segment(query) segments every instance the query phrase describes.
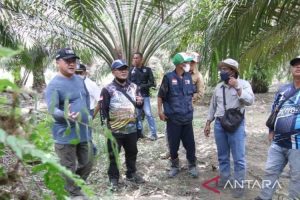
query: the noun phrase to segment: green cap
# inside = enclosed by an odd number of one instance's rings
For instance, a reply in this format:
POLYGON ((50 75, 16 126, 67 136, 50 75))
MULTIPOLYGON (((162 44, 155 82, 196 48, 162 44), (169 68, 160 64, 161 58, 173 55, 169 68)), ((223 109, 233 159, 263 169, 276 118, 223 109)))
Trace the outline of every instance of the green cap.
POLYGON ((182 64, 182 63, 186 62, 190 62, 194 59, 192 57, 187 54, 183 52, 179 53, 177 53, 172 59, 173 64, 176 65, 182 64))

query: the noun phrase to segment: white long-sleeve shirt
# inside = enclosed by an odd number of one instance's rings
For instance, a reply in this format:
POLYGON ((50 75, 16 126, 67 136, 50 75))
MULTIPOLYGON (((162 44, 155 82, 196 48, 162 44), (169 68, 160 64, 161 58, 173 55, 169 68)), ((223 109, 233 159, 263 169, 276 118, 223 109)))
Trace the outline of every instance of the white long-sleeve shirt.
POLYGON ((100 101, 100 96, 101 90, 99 86, 93 81, 87 77, 84 80, 86 87, 89 93, 90 99, 90 110, 94 109, 96 106, 98 101, 100 101))

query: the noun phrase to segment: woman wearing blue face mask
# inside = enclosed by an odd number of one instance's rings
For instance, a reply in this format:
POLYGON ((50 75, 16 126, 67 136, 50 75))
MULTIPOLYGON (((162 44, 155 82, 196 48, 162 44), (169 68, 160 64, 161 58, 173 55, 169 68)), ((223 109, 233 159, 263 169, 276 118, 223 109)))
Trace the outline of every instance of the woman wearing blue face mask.
MULTIPOLYGON (((215 139, 217 147, 219 166, 220 179, 218 185, 220 189, 226 186, 228 182, 232 180, 230 166, 230 154, 231 152, 234 162, 234 173, 233 180, 238 184, 232 184, 236 186, 243 186, 243 182, 245 179, 246 166, 245 157, 245 127, 244 118, 242 121, 234 132, 226 131, 221 125, 221 119, 224 115, 226 110, 233 108, 239 108, 242 113, 244 113, 244 107, 253 104, 254 100, 254 95, 250 84, 246 81, 238 78, 239 72, 238 70, 239 66, 238 62, 230 58, 227 58, 219 63, 220 77, 222 81, 216 87, 213 95, 211 99, 207 121, 204 131, 205 136, 209 138, 210 132, 210 123, 215 120, 214 129, 215 139)), ((238 198, 242 197, 244 192, 244 188, 238 187, 233 189, 233 197, 238 198)))

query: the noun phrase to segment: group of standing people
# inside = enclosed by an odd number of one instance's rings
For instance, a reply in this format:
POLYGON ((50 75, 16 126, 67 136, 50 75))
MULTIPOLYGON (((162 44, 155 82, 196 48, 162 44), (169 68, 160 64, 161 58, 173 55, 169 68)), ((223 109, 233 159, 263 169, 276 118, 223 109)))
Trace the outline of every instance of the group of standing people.
MULTIPOLYGON (((78 57, 72 49, 65 48, 58 51, 56 55, 56 62, 59 70, 58 75, 53 78, 46 88, 45 97, 49 111, 55 120, 52 129, 56 152, 62 165, 85 180, 92 170, 93 160, 96 151, 92 141, 91 128, 88 124, 95 114, 95 109, 100 111, 101 121, 106 122, 107 127, 111 132, 113 140, 108 139, 107 144, 110 161, 108 171, 108 177, 113 191, 118 189, 120 177, 116 154, 123 147, 125 152, 126 174, 126 179, 139 184, 146 181, 137 173, 136 164, 138 150, 137 145, 138 139, 144 137, 142 121, 143 115, 146 117, 150 131, 149 138, 153 141, 157 140, 156 123, 151 111, 150 88, 155 86, 155 81, 151 68, 143 66, 143 55, 139 52, 133 54, 133 65, 131 69, 124 60, 116 60, 111 64, 111 68, 114 80, 103 88, 101 92, 91 80, 86 77, 86 66, 77 63, 78 57)), ((223 188, 227 182, 233 180, 241 183, 245 179, 246 171, 245 148, 245 107, 253 104, 254 96, 251 86, 247 81, 239 78, 239 64, 235 59, 228 58, 218 63, 221 81, 216 87, 210 102, 207 120, 204 131, 205 136, 210 137, 210 124, 214 121, 214 132, 218 155, 220 179, 218 186, 223 188), (242 116, 234 130, 228 130, 223 124, 228 112, 233 109, 237 109, 242 116), (233 177, 231 176, 230 155, 232 155, 234 167, 233 177)), ((197 68, 200 59, 199 54, 195 53, 178 53, 171 59, 176 69, 165 74, 159 88, 157 102, 159 120, 166 121, 166 133, 171 166, 168 176, 172 178, 180 172, 178 152, 181 141, 185 149, 189 173, 193 178, 198 177, 199 173, 197 167, 193 126, 193 119, 194 103, 203 97, 204 89, 203 79, 197 68)), ((294 83, 280 89, 275 98, 274 107, 282 102, 274 130, 270 130, 270 137, 273 141, 269 151, 266 169, 266 179, 276 182, 286 163, 290 162, 291 174, 290 196, 295 199, 299 197, 300 181, 299 164, 296 160, 299 138, 295 131, 298 127, 297 115, 300 111, 287 116, 285 109, 289 109, 297 104, 300 75, 300 58, 296 58, 291 61, 294 83), (291 137, 286 137, 286 132, 290 133, 291 137), (287 96, 292 93, 293 97, 287 96)), ((85 197, 80 188, 76 186, 71 179, 66 177, 66 189, 71 197, 85 197)), ((257 199, 271 199, 275 189, 266 185, 257 199)), ((238 198, 242 197, 244 193, 244 187, 238 187, 233 189, 233 197, 238 198)))
MULTIPOLYGON (((60 160, 60 163, 75 174, 79 175, 82 179, 86 180, 92 169, 94 156, 96 153, 96 148, 92 141, 92 130, 89 124, 90 120, 95 117, 96 113, 100 110, 100 116, 102 122, 106 121, 107 127, 112 132, 113 140, 108 139, 107 144, 110 161, 108 171, 108 175, 112 190, 117 190, 119 182, 119 170, 116 158, 122 147, 124 148, 127 171, 126 172, 126 180, 138 183, 143 183, 144 179, 136 173, 137 145, 137 140, 144 136, 142 128, 142 114, 145 113, 151 133, 149 137, 153 141, 157 139, 156 124, 151 111, 150 96, 150 88, 155 86, 154 78, 151 68, 143 66, 143 55, 140 53, 135 53, 133 59, 133 66, 129 74, 129 67, 125 61, 121 60, 115 60, 111 65, 112 74, 114 75, 114 80, 100 91, 96 83, 91 80, 86 76, 87 74, 86 66, 78 63, 79 58, 71 48, 63 48, 58 51, 56 55, 56 63, 58 67, 58 74, 51 80, 46 89, 45 93, 45 97, 48 108, 54 119, 54 123, 52 129, 53 137, 55 144, 55 150, 60 160)), ((85 199, 80 187, 76 186, 70 178, 65 177, 66 181, 65 188, 71 197, 85 199)))

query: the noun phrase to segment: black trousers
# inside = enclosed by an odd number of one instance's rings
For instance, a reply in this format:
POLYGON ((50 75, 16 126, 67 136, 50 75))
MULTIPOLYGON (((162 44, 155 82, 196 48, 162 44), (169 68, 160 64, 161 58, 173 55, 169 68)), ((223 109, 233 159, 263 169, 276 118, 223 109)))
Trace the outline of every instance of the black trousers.
POLYGON ((180 144, 180 140, 181 140, 183 145, 186 150, 186 157, 190 164, 194 165, 196 160, 195 153, 195 143, 193 130, 193 126, 192 122, 188 123, 190 124, 180 125, 169 120, 168 119, 167 124, 167 135, 169 146, 170 151, 171 159, 174 160, 178 158, 178 152, 180 144))
MULTIPOLYGON (((75 174, 79 175, 83 180, 86 180, 92 170, 94 156, 93 155, 93 146, 91 142, 83 142, 76 145, 66 144, 55 144, 55 150, 60 160, 60 165, 64 166, 75 174)), ((81 190, 81 188, 75 185, 73 181, 69 178, 65 176, 66 182, 65 188, 69 193, 69 194, 74 196, 78 196, 82 195, 81 190)))
POLYGON ((116 140, 116 146, 113 146, 113 142, 109 139, 108 138, 107 144, 110 162, 108 170, 108 175, 110 180, 113 179, 119 179, 119 171, 116 160, 116 152, 114 152, 114 148, 118 153, 121 151, 121 147, 123 146, 125 153, 125 161, 127 169, 126 174, 127 178, 131 178, 132 174, 136 172, 136 162, 138 150, 137 147, 137 133, 135 132, 133 133, 127 134, 113 133, 113 135, 116 140))

